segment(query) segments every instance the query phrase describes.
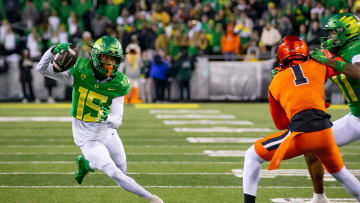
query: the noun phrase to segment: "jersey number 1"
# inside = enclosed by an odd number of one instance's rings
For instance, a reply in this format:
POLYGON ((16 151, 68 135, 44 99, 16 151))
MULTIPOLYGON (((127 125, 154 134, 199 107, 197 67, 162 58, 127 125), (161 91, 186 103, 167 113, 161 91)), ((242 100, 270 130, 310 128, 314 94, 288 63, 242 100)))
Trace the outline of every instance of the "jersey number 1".
POLYGON ((100 114, 101 110, 100 106, 92 102, 95 99, 101 100, 99 101, 106 104, 108 97, 87 89, 85 88, 80 86, 78 90, 79 94, 80 93, 78 101, 77 113, 76 118, 87 122, 96 122, 100 120, 100 114), (91 113, 88 113, 83 116, 85 104, 88 107, 97 111, 97 116, 95 117, 91 116, 91 113))
POLYGON ((308 81, 306 77, 305 77, 301 68, 300 65, 296 65, 291 67, 293 74, 295 78, 294 82, 296 86, 298 86, 304 84, 308 84, 308 81))

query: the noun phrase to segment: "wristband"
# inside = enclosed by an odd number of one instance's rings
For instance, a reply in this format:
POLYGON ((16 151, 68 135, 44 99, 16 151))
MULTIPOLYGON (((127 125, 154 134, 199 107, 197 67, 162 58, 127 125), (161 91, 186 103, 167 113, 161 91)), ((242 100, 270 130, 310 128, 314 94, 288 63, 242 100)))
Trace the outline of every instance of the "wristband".
POLYGON ((335 70, 341 73, 343 73, 343 71, 345 67, 346 63, 341 61, 337 61, 335 68, 335 70))

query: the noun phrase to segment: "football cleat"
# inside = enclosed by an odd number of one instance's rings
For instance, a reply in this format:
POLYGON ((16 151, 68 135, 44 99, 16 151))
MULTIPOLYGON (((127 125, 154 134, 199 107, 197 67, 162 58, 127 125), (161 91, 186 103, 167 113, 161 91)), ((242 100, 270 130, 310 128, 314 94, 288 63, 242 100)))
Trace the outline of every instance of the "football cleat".
POLYGON ((327 198, 325 194, 315 194, 314 192, 314 195, 312 199, 309 203, 330 203, 330 202, 327 198))
POLYGON ((84 177, 90 172, 94 172, 94 170, 90 168, 90 165, 88 159, 87 161, 83 155, 79 155, 76 159, 76 162, 78 166, 78 169, 75 174, 75 178, 79 185, 80 184, 81 184, 84 177))
POLYGON ((152 194, 149 200, 150 202, 151 203, 164 203, 164 201, 160 198, 157 196, 153 194, 152 194))

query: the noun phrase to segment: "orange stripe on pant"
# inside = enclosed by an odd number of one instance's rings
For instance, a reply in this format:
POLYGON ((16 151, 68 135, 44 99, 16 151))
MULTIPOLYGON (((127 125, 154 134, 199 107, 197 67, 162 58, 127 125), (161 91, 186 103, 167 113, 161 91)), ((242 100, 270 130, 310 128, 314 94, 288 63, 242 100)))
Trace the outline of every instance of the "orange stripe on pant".
MULTIPOLYGON (((329 173, 335 173, 341 170, 344 164, 339 150, 337 146, 333 137, 332 132, 330 128, 322 130, 313 132, 308 132, 296 135, 290 141, 288 147, 286 147, 285 152, 283 159, 285 160, 302 155, 308 152, 314 153, 320 160, 326 168, 329 173)), ((277 149, 278 142, 287 138, 283 136, 289 136, 286 129, 285 131, 274 133, 266 137, 259 140, 255 143, 255 149, 258 155, 266 161, 270 161, 273 157, 277 149)))

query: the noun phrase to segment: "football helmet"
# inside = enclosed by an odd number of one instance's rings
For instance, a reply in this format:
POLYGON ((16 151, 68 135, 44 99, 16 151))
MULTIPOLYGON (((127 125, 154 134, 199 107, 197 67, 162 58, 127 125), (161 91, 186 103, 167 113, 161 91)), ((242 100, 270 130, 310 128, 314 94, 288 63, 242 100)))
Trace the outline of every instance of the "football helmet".
POLYGON ((290 63, 294 60, 301 61, 306 61, 308 58, 309 54, 308 47, 305 41, 304 41, 299 37, 295 35, 289 35, 285 37, 279 42, 279 44, 277 50, 277 59, 280 65, 281 69, 286 68, 287 68, 290 63))
POLYGON ((91 52, 91 58, 93 65, 95 75, 96 75, 100 78, 104 79, 115 75, 117 72, 121 62, 124 60, 124 55, 123 51, 122 46, 119 41, 115 38, 111 36, 104 36, 100 38, 93 44, 91 52), (115 65, 111 64, 109 64, 105 61, 101 61, 101 55, 105 55, 114 57, 116 59, 115 61, 115 65))
POLYGON ((324 27, 325 30, 329 31, 329 36, 327 37, 321 37, 321 48, 324 49, 329 49, 329 51, 333 51, 342 46, 348 42, 358 39, 359 39, 359 26, 360 20, 356 15, 348 13, 338 13, 330 18, 324 27))

